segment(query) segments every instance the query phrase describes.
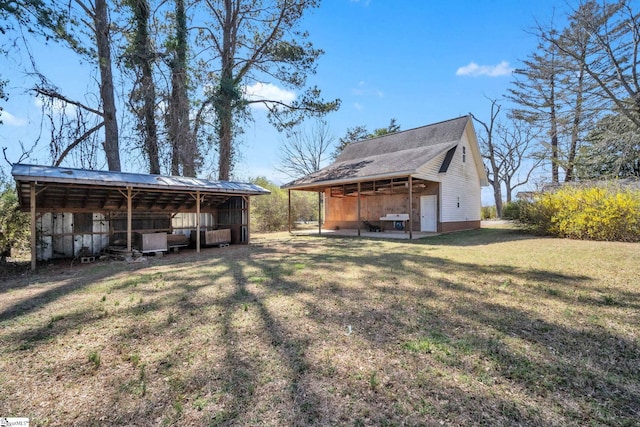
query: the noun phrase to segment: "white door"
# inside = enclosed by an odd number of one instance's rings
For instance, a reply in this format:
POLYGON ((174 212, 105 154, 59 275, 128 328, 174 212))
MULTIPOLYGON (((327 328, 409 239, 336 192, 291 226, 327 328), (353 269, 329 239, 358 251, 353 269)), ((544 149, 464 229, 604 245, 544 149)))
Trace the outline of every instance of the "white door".
POLYGON ((437 195, 428 195, 426 196, 421 196, 420 199, 421 225, 421 231, 426 232, 437 232, 437 195))

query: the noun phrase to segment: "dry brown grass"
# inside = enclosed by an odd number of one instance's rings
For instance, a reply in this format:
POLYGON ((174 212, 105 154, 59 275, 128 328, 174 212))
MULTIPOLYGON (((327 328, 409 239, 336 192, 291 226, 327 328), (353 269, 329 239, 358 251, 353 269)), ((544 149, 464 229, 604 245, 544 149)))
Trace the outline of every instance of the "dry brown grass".
POLYGON ((491 228, 410 242, 278 235, 258 236, 252 245, 177 254, 150 260, 148 264, 105 263, 43 266, 38 273, 14 276, 0 286, 0 416, 27 416, 34 425, 529 425, 541 426, 636 425, 640 416, 640 284, 639 245, 532 238, 507 228, 491 228))

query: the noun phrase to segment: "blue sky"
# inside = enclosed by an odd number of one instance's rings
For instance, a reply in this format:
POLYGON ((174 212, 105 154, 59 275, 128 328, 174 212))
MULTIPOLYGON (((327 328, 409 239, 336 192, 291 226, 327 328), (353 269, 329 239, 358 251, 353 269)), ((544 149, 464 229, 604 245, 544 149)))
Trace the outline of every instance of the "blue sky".
MULTIPOLYGON (((504 95, 512 79, 511 70, 536 47, 536 39, 529 32, 537 20, 547 24, 555 12, 558 17, 567 6, 563 0, 505 0, 452 2, 424 0, 323 0, 319 9, 311 10, 301 27, 309 31, 313 45, 326 51, 319 61, 316 75, 310 76, 309 83, 321 87, 325 99, 341 98, 341 110, 326 117, 336 141, 350 126, 365 125, 369 130, 386 126, 394 117, 403 130, 472 113, 486 119, 489 112, 489 98, 499 98, 504 95)), ((0 58, 0 76, 9 80, 10 101, 2 104, 5 109, 0 127, 0 147, 9 147, 8 156, 15 161, 17 141, 30 145, 40 124, 40 110, 27 90, 34 82, 19 71, 28 63, 22 55, 0 58)), ((241 142, 241 157, 235 171, 236 178, 243 180, 257 176, 264 176, 280 184, 288 179, 274 170, 280 161, 279 149, 284 138, 266 123, 263 111, 254 110, 255 124, 246 129, 241 142)), ((56 45, 34 42, 32 46, 41 69, 70 96, 82 97, 93 76, 75 57, 56 45)), ((43 139, 32 163, 47 163, 47 142, 43 139)), ((255 89, 281 93, 284 98, 297 96, 274 84, 255 89)), ((139 166, 124 155, 123 170, 135 171, 139 166)))

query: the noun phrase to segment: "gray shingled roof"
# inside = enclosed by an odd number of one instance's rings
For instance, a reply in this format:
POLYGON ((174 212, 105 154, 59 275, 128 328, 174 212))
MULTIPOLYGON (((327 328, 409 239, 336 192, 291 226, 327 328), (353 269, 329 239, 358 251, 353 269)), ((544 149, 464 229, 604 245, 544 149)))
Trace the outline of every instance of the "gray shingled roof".
POLYGON ((411 174, 441 154, 456 146, 462 137, 469 119, 469 115, 409 130, 399 132, 347 145, 334 163, 314 173, 301 178, 283 186, 283 188, 298 188, 308 186, 320 185, 331 182, 351 182, 382 177, 398 176, 411 174))

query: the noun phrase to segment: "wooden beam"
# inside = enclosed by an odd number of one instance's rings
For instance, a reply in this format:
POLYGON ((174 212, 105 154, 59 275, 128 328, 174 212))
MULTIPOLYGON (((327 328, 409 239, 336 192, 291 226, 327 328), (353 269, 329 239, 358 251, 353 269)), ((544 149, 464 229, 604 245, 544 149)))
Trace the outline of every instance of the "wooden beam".
POLYGON ((128 185, 127 190, 127 252, 132 254, 132 196, 132 187, 128 185))
POLYGON ((37 251, 36 244, 36 201, 35 182, 31 182, 30 187, 30 209, 31 213, 30 217, 31 247, 31 269, 33 272, 36 268, 37 251))
POLYGON ((200 227, 200 192, 198 189, 196 192, 196 234, 197 232, 196 241, 197 252, 198 254, 201 250, 201 246, 200 227))
POLYGON ((291 198, 291 189, 288 189, 288 231, 290 234, 292 230, 291 217, 291 205, 292 207, 291 198))
POLYGON ((360 199, 361 184, 359 181, 357 184, 357 235, 361 237, 361 229, 360 225, 361 221, 361 197, 360 199))
POLYGON ((321 231, 322 225, 321 217, 322 199, 322 192, 318 192, 318 234, 321 235, 321 231))
POLYGON ((409 194, 409 239, 412 240, 413 224, 412 218, 413 208, 413 183, 412 176, 409 176, 408 180, 409 194))
POLYGON ((251 231, 250 226, 250 196, 243 196, 244 199, 246 197, 247 224, 246 223, 247 231, 247 241, 244 243, 249 244, 250 242, 251 231))

